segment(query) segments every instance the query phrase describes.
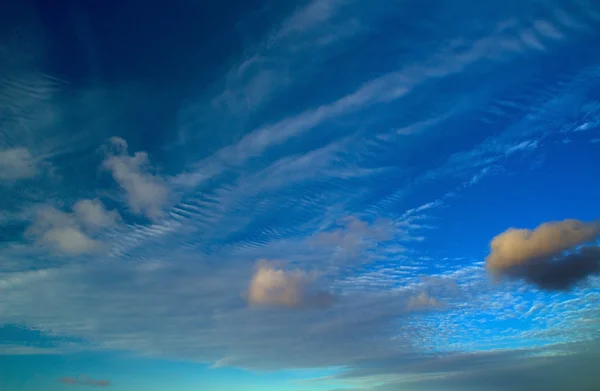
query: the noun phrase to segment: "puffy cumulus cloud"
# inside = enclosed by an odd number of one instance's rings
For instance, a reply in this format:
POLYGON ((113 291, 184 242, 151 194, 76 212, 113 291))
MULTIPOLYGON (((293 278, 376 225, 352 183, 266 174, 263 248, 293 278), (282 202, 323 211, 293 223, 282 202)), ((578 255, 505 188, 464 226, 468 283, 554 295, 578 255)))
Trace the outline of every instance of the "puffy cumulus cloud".
POLYGON ((116 210, 107 211, 104 206, 99 200, 93 200, 85 199, 77 202, 73 207, 73 211, 76 217, 81 224, 91 229, 107 228, 110 227, 115 226, 120 219, 120 216, 116 210))
POLYGON ((151 172, 151 167, 149 158, 147 152, 136 152, 131 156, 129 155, 127 142, 123 139, 118 137, 112 137, 109 142, 108 154, 102 165, 104 169, 110 171, 115 180, 125 192, 128 205, 134 213, 145 216, 150 219, 155 220, 161 218, 164 214, 164 209, 167 205, 169 201, 169 190, 163 178, 151 172))
POLYGON ((77 255, 94 251, 100 247, 100 242, 87 236, 84 232, 75 227, 53 227, 53 228, 43 233, 40 240, 45 244, 51 245, 62 252, 73 255, 77 255))
POLYGON ((99 200, 80 200, 73 207, 73 212, 69 213, 59 210, 53 206, 45 205, 36 210, 31 226, 26 230, 25 235, 34 238, 38 244, 50 247, 61 253, 71 255, 79 255, 92 252, 102 247, 102 243, 92 236, 102 229, 115 226, 120 218, 119 214, 113 210, 109 212, 99 200))
POLYGON ((495 275, 521 278, 543 289, 554 290, 566 290, 590 275, 600 272, 600 248, 596 246, 580 247, 597 239, 600 235, 600 222, 584 222, 572 219, 561 221, 545 223, 532 230, 511 228, 497 236, 490 243, 491 251, 486 260, 488 270, 495 275))
POLYGON ((294 308, 309 306, 325 306, 331 303, 332 297, 328 293, 314 289, 313 284, 315 283, 316 275, 307 273, 299 269, 291 270, 278 269, 275 265, 265 261, 260 261, 252 278, 247 294, 247 299, 250 305, 283 307, 294 308))
POLYGON ((61 383, 72 385, 78 385, 98 387, 103 387, 110 386, 111 382, 108 380, 96 380, 89 378, 84 374, 78 378, 74 377, 64 377, 60 379, 61 383))
POLYGON ((14 148, 12 149, 0 150, 0 181, 10 181, 8 182, 35 177, 38 173, 38 168, 35 160, 27 148, 14 148))
POLYGON ((562 220, 564 221, 544 223, 532 230, 511 228, 497 236, 491 242, 491 252, 486 260, 488 267, 494 270, 503 269, 522 264, 534 259, 551 257, 574 247, 595 240, 600 234, 600 222, 588 223, 572 219, 562 220))

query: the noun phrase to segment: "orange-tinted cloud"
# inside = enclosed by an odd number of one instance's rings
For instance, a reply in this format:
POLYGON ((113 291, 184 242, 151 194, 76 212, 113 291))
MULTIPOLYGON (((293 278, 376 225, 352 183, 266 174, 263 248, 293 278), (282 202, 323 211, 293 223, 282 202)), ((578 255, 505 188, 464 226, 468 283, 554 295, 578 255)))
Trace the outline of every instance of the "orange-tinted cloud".
POLYGON ((313 286, 316 276, 310 274, 298 269, 292 270, 286 270, 278 268, 276 266, 265 261, 260 261, 255 273, 252 278, 247 295, 248 302, 252 305, 284 307, 294 308, 306 306, 317 306, 327 304, 331 298, 328 293, 314 291, 313 286))
POLYGON ((511 228, 495 237, 490 243, 491 251, 486 260, 488 270, 494 275, 521 278, 543 289, 554 290, 562 290, 567 289, 590 275, 600 273, 600 248, 596 245, 580 248, 583 245, 594 242, 600 235, 600 222, 584 222, 572 219, 545 223, 532 230, 511 228))

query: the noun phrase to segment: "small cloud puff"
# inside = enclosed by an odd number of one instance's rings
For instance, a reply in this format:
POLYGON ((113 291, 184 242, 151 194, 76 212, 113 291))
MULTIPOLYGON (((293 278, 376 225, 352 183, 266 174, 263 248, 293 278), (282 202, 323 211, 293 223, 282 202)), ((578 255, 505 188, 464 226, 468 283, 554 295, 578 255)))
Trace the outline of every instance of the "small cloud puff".
POLYGON ((250 305, 259 306, 295 308, 327 306, 331 301, 331 297, 328 293, 320 291, 315 291, 314 286, 316 276, 297 269, 293 270, 283 270, 266 261, 260 261, 252 278, 247 294, 247 299, 250 305))
POLYGON ((107 211, 99 200, 80 200, 73 207, 73 213, 63 212, 51 206, 43 206, 37 210, 32 225, 26 230, 26 235, 33 236, 38 243, 53 248, 61 253, 71 255, 79 255, 92 252, 101 247, 101 243, 91 236, 100 230, 116 226, 121 217, 115 210, 107 211))
POLYGON ((491 252, 486 259, 487 268, 493 275, 521 278, 536 285, 541 289, 554 290, 565 290, 589 276, 600 272, 600 248, 596 246, 578 248, 582 245, 595 241, 600 235, 600 222, 593 222, 589 223, 571 219, 561 221, 545 223, 532 230, 511 228, 497 236, 490 242, 491 252))
POLYGON ((146 152, 137 152, 132 156, 129 155, 127 142, 123 139, 118 137, 113 137, 109 139, 108 154, 102 165, 104 169, 110 171, 114 179, 126 193, 127 202, 132 211, 139 215, 143 215, 152 220, 156 220, 160 218, 164 215, 164 209, 167 205, 169 200, 169 190, 163 178, 150 172, 151 170, 150 161, 146 152))
POLYGON ((61 383, 72 385, 79 385, 97 387, 103 387, 110 386, 111 382, 108 380, 96 380, 88 378, 84 373, 80 378, 68 377, 64 377, 60 379, 61 383))
POLYGON ((442 307, 442 303, 435 298, 431 296, 425 292, 421 292, 420 294, 414 297, 410 298, 407 304, 407 310, 412 311, 424 311, 436 309, 442 307))
POLYGON ((11 182, 16 180, 32 178, 36 176, 38 172, 38 168, 35 160, 27 148, 14 148, 0 151, 0 181, 7 181, 11 182))

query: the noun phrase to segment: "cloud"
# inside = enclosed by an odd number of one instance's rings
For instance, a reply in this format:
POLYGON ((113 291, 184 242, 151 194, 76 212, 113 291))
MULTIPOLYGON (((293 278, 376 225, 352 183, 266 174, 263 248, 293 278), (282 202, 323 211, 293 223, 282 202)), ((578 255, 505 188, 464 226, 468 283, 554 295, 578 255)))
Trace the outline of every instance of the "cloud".
POLYGON ((0 355, 13 356, 26 355, 60 355, 66 353, 63 349, 52 347, 42 347, 28 346, 13 344, 0 344, 0 355))
POLYGON ((538 148, 539 141, 537 140, 526 140, 514 145, 508 146, 504 153, 507 155, 511 155, 517 152, 522 151, 533 150, 537 148, 538 148))
MULTIPOLYGON (((153 256, 177 262, 123 262, 119 260, 70 265, 41 272, 18 272, 10 275, 5 285, 0 274, 0 294, 7 305, 0 307, 0 323, 25 322, 28 326, 56 335, 63 335, 87 341, 85 347, 134 352, 152 357, 173 358, 258 370, 344 366, 351 381, 378 383, 369 376, 398 376, 391 380, 402 382, 416 378, 414 386, 436 381, 438 375, 462 377, 476 365, 480 370, 493 371, 507 357, 493 360, 494 354, 457 352, 455 344, 450 344, 457 336, 485 340, 489 337, 478 326, 481 318, 473 316, 473 311, 493 317, 499 313, 491 307, 500 302, 507 307, 515 306, 507 301, 491 299, 483 282, 471 288, 475 301, 464 301, 457 307, 449 306, 446 316, 434 312, 425 317, 407 316, 415 312, 405 305, 422 290, 430 296, 446 300, 448 296, 439 292, 454 290, 438 280, 424 281, 426 286, 402 287, 371 292, 340 292, 330 306, 316 310, 257 310, 243 301, 238 293, 246 289, 258 269, 244 261, 245 256, 220 262, 203 259, 199 262, 197 253, 186 256, 168 247, 153 256), (442 346, 444 352, 423 350, 422 343, 431 346, 442 346)), ((582 338, 569 332, 574 318, 595 317, 556 306, 552 311, 559 318, 569 319, 569 323, 556 325, 564 332, 557 337, 582 338)), ((523 365, 531 362, 526 353, 512 352, 506 355, 523 365)), ((259 265, 276 270, 285 270, 280 264, 270 263, 259 265)), ((577 303, 596 303, 590 295, 577 303)), ((465 378, 466 383, 476 389, 477 383, 465 378)), ((570 299, 569 307, 582 308, 570 299)), ((527 343, 531 340, 524 337, 517 340, 527 343)))
POLYGON ((482 180, 484 178, 490 175, 503 171, 503 167, 496 165, 494 166, 489 166, 485 167, 479 171, 479 172, 472 176, 470 180, 464 184, 466 185, 464 186, 472 186, 476 184, 482 180))
POLYGON ((106 228, 115 226, 120 218, 120 216, 116 210, 108 211, 105 209, 103 204, 100 201, 87 199, 78 201, 73 207, 73 210, 78 220, 85 226, 92 229, 106 228))
POLYGON ((506 275, 524 278, 527 281, 532 283, 545 290, 568 290, 581 281, 592 275, 600 274, 600 247, 586 247, 570 254, 556 257, 550 260, 545 260, 545 263, 529 265, 522 269, 516 268, 511 271, 506 275))
POLYGON ((418 207, 407 210, 401 217, 402 220, 408 219, 410 217, 420 213, 443 205, 444 203, 445 202, 441 199, 437 199, 437 200, 423 204, 418 207))
POLYGON ((497 236, 490 242, 491 252, 486 259, 487 269, 496 275, 525 279, 543 289, 554 290, 562 290, 567 289, 590 275, 600 272, 600 248, 595 246, 579 248, 579 246, 595 241, 600 235, 600 222, 593 222, 589 223, 571 219, 561 221, 545 223, 532 230, 511 228, 497 236))
POLYGON ((378 219, 372 222, 365 221, 353 216, 348 216, 338 220, 337 223, 338 228, 316 234, 309 242, 317 246, 333 247, 337 249, 336 258, 340 258, 343 260, 354 259, 362 254, 362 252, 377 243, 387 241, 393 238, 396 230, 397 230, 392 221, 385 219, 378 219))
POLYGON ((35 177, 38 173, 37 163, 27 148, 13 148, 13 149, 0 150, 0 181, 13 181, 23 179, 27 179, 35 177))
POLYGON ((64 377, 60 379, 61 383, 72 385, 77 385, 97 387, 103 387, 110 386, 111 382, 108 380, 96 380, 88 378, 84 373, 79 378, 71 377, 64 377))
MULTIPOLYGON (((302 306, 316 289, 314 276, 302 270, 267 264, 253 270, 246 255, 249 247, 258 253, 275 250, 265 245, 280 237, 279 246, 289 253, 307 246, 305 240, 299 244, 289 237, 305 235, 308 226, 328 227, 322 236, 321 249, 337 249, 344 254, 358 254, 373 244, 391 237, 396 227, 390 223, 376 224, 354 219, 332 226, 322 223, 334 196, 323 180, 315 190, 295 188, 291 197, 285 192, 258 200, 241 198, 245 203, 217 203, 223 199, 203 188, 179 209, 187 226, 165 240, 150 235, 172 229, 158 224, 133 231, 125 240, 140 240, 140 252, 121 251, 117 260, 90 265, 70 265, 27 279, 28 273, 16 273, 5 287, 0 282, 0 297, 8 304, 0 306, 0 320, 21 322, 53 332, 80 337, 101 348, 138 352, 154 356, 186 359, 252 368, 273 369, 338 365, 390 373, 436 375, 452 367, 460 377, 491 362, 485 354, 469 356, 469 361, 459 354, 426 354, 412 348, 428 337, 425 331, 427 319, 419 318, 417 325, 405 322, 407 302, 415 308, 435 304, 432 297, 447 298, 437 294, 401 291, 408 278, 399 273, 394 288, 365 293, 346 292, 328 307, 317 311, 258 311, 238 297, 242 290, 256 288, 266 306, 302 306), (241 221, 252 221, 233 236, 215 235, 215 231, 233 232, 233 223, 242 225, 241 221), (173 260, 173 264, 143 263, 152 257, 173 260), (192 249, 193 257, 186 259, 178 252, 183 248, 192 249), (424 369, 427 357, 437 362, 424 369), (299 209, 304 220, 291 218, 299 209), (217 253, 217 263, 209 253, 217 253), (227 220, 220 213, 229 213, 227 220), (460 361, 465 365, 451 365, 460 361)), ((274 127, 236 150, 231 148, 210 161, 237 178, 282 152, 261 154, 280 130, 291 130, 278 143, 336 118, 331 132, 318 132, 334 138, 335 125, 348 121, 352 127, 364 127, 344 115, 379 102, 378 97, 395 98, 379 92, 404 87, 402 79, 392 77, 345 96, 347 100, 317 107, 274 127), (250 162, 244 156, 262 156, 250 162)), ((464 326, 462 322, 454 319, 436 322, 434 329, 446 343, 489 328, 478 325, 482 318, 474 315, 467 333, 448 332, 464 326)), ((113 156, 120 163, 108 168, 115 175, 115 168, 139 170, 137 155, 129 156, 124 139, 112 139, 113 156)), ((336 181, 333 185, 343 193, 339 198, 351 198, 364 189, 374 192, 359 200, 366 201, 383 188, 375 183, 336 181)), ((269 178, 290 180, 290 174, 306 175, 315 164, 304 159, 266 173, 269 178)), ((111 219, 96 218, 90 206, 79 213, 74 206, 75 225, 83 234, 111 219)), ((401 175, 387 177, 382 187, 393 187, 406 181, 401 175)), ((466 303, 452 316, 465 317, 464 312, 482 310, 466 303)), ((347 154, 331 160, 335 163, 354 158, 355 149, 345 148, 347 154)), ((385 255, 385 260, 399 268, 408 264, 385 255)), ((387 158, 384 153, 370 162, 375 165, 387 158)), ((436 266, 429 262, 420 269, 429 272, 436 266)), ((444 261, 446 267, 459 266, 459 262, 444 261)), ((313 257, 322 264, 331 258, 313 257)), ((489 300, 484 310, 497 304, 489 300)), ((529 364, 532 360, 525 359, 518 364, 529 364)), ((355 268, 346 268, 349 274, 356 272, 355 268)), ((512 356, 507 354, 496 366, 512 356)), ((418 63, 414 73, 423 69, 418 63)), ((461 60, 457 65, 470 63, 461 60)), ((479 57, 487 56, 487 49, 479 57)), ((260 91, 256 96, 268 95, 260 91)))
POLYGON ((360 33, 360 24, 354 16, 342 13, 347 4, 346 0, 312 0, 297 9, 259 43, 246 47, 244 51, 251 55, 230 69, 226 77, 224 91, 213 99, 213 106, 226 108, 238 116, 252 111, 271 100, 276 94, 286 89, 299 80, 297 76, 300 69, 305 77, 316 70, 316 62, 321 63, 332 54, 324 49, 335 43, 340 43, 360 33), (319 57, 313 56, 318 51, 319 57))
POLYGON ((567 389, 586 391, 596 391, 600 376, 596 368, 599 357, 598 340, 585 343, 559 344, 542 348, 520 349, 503 349, 492 351, 469 353, 451 352, 407 358, 393 362, 374 363, 371 367, 348 371, 342 374, 345 380, 356 380, 357 387, 351 389, 359 391, 394 391, 406 389, 418 391, 499 391, 504 390, 527 391, 534 389, 542 389, 550 391, 561 391, 567 389), (372 386, 375 382, 380 384, 372 386))
POLYGON ((593 241, 600 235, 600 222, 588 223, 572 219, 560 221, 544 223, 533 230, 511 228, 497 236, 490 243, 492 252, 486 259, 488 266, 493 269, 501 269, 525 263, 531 259, 552 257, 564 251, 579 245, 593 241))
POLYGON ((419 311, 435 309, 441 307, 442 303, 437 300, 436 298, 432 297, 428 294, 426 292, 422 292, 417 296, 410 298, 407 304, 407 309, 414 311, 419 311))
POLYGON ((177 254, 177 262, 164 262, 153 267, 142 262, 103 261, 75 264, 38 273, 30 271, 12 274, 7 284, 0 283, 0 294, 8 305, 0 307, 0 323, 25 323, 30 327, 87 341, 87 347, 134 352, 154 357, 167 357, 211 363, 224 359, 231 366, 253 369, 312 368, 321 366, 352 365, 374 358, 399 354, 411 348, 406 338, 417 330, 409 325, 402 327, 408 293, 391 291, 369 294, 349 293, 334 299, 329 306, 314 308, 316 304, 326 303, 316 282, 309 273, 293 272, 277 273, 281 268, 270 265, 262 267, 256 286, 278 287, 273 281, 292 282, 305 300, 266 299, 277 306, 301 303, 305 311, 263 310, 248 305, 240 296, 258 270, 238 259, 222 264, 211 262, 198 262, 198 256, 177 254))
POLYGON ((37 243, 44 246, 50 247, 59 252, 70 255, 78 255, 91 252, 97 249, 101 244, 97 241, 90 238, 87 234, 82 231, 73 214, 63 212, 51 206, 44 206, 37 209, 32 225, 25 231, 25 236, 29 236, 34 237, 37 243))
POLYGON ((161 218, 164 214, 164 210, 169 201, 169 190, 164 180, 161 176, 152 173, 149 159, 147 152, 137 152, 132 156, 129 155, 127 150, 128 146, 124 139, 117 137, 112 137, 109 141, 110 147, 110 151, 103 163, 103 168, 111 172, 113 177, 125 192, 128 205, 134 213, 145 216, 150 219, 155 220, 161 218))
POLYGON ((325 306, 331 303, 331 297, 328 293, 311 290, 311 286, 314 284, 316 276, 297 269, 287 271, 276 267, 265 261, 261 261, 255 273, 252 278, 248 291, 247 297, 249 304, 261 306, 270 306, 294 308, 310 306, 325 306))
POLYGON ((102 229, 115 226, 120 217, 116 211, 107 211, 99 200, 80 200, 73 207, 73 212, 69 213, 61 211, 52 206, 47 205, 39 208, 35 212, 32 224, 25 233, 26 236, 34 237, 37 243, 53 248, 58 252, 70 255, 79 255, 92 252, 102 247, 102 242, 92 237, 102 229))
POLYGON ((296 12, 284 22, 278 34, 280 36, 284 36, 291 33, 305 32, 316 27, 321 27, 324 23, 328 22, 331 18, 346 2, 345 0, 314 0, 307 5, 296 12))
POLYGON ((69 254, 76 255, 91 252, 99 248, 101 246, 99 241, 89 238, 85 233, 74 227, 63 227, 61 228, 57 227, 49 230, 42 235, 41 240, 44 243, 51 244, 61 251, 69 254))
MULTIPOLYGON (((410 65, 355 84, 353 90, 330 101, 276 121, 263 124, 245 134, 237 143, 223 147, 214 154, 194 164, 190 171, 178 175, 177 182, 193 187, 221 174, 226 170, 243 166, 249 160, 262 154, 266 151, 306 135, 329 121, 357 113, 370 108, 392 104, 407 96, 420 86, 434 80, 447 78, 459 74, 469 67, 481 61, 502 61, 519 55, 531 48, 527 40, 516 39, 506 31, 507 20, 494 25, 489 34, 476 37, 466 51, 461 39, 447 40, 450 44, 435 51, 434 56, 427 55, 418 62, 411 61, 410 65)), ((276 89, 270 86, 288 78, 263 70, 256 74, 265 83, 257 83, 252 77, 249 82, 243 77, 237 77, 224 96, 243 96, 244 107, 248 107, 246 98, 256 95, 263 101, 276 89), (261 91, 247 93, 248 89, 261 91)), ((322 16, 335 15, 346 6, 345 2, 330 0, 316 0, 285 24, 291 26, 281 31, 301 31, 297 28, 304 25, 305 18, 314 20, 316 25, 320 25, 318 15, 323 10, 322 16)), ((232 73, 244 75, 241 71, 251 65, 260 64, 264 62, 259 55, 249 60, 232 73)), ((532 29, 531 23, 526 23, 518 29, 521 36, 532 29)), ((314 59, 314 50, 308 50, 308 55, 314 59)), ((563 26, 555 26, 559 29, 567 29, 563 26)), ((296 36, 286 33, 281 36, 296 36)), ((296 70, 290 74, 299 74, 296 70)), ((550 41, 557 41, 549 37, 550 41)))

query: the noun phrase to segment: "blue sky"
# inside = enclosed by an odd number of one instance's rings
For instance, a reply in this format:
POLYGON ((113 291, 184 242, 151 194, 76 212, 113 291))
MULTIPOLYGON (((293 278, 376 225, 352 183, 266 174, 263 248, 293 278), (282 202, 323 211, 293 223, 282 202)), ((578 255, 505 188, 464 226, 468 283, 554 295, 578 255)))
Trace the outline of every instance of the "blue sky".
POLYGON ((0 47, 0 389, 4 390, 62 390, 96 387, 118 390, 374 391, 499 390, 593 390, 600 380, 592 363, 597 362, 600 326, 599 173, 600 157, 600 54, 592 49, 600 37, 600 6, 591 0, 468 2, 378 0, 240 1, 220 5, 179 0, 164 2, 47 2, 41 0, 3 6, 0 47))

